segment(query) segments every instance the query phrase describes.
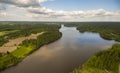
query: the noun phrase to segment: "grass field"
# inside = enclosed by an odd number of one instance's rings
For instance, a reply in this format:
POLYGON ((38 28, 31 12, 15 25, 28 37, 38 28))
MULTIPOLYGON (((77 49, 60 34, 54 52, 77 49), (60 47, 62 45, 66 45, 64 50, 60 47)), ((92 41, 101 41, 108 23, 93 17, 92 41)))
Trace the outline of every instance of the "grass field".
POLYGON ((20 30, 13 30, 11 31, 2 31, 0 32, 0 36, 5 36, 3 35, 7 34, 19 31, 20 30))
POLYGON ((21 46, 16 50, 11 53, 12 54, 15 56, 20 57, 18 58, 24 57, 30 53, 31 51, 35 49, 35 46, 34 45, 31 45, 27 46, 21 46))

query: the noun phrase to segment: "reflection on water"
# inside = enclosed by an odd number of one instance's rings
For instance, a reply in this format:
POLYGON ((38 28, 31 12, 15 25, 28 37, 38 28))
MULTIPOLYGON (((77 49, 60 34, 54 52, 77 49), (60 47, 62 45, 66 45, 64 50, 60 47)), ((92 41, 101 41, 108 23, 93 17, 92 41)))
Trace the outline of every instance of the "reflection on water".
POLYGON ((88 33, 90 32, 81 33, 78 31, 77 31, 75 27, 67 27, 61 26, 63 27, 59 30, 61 31, 63 35, 61 39, 51 44, 47 45, 46 45, 42 47, 38 50, 29 56, 16 66, 10 68, 2 72, 3 73, 67 73, 71 72, 74 68, 76 68, 80 66, 90 57, 95 53, 99 51, 107 48, 112 46, 112 44, 116 43, 113 41, 108 41, 101 38, 98 33, 88 33))

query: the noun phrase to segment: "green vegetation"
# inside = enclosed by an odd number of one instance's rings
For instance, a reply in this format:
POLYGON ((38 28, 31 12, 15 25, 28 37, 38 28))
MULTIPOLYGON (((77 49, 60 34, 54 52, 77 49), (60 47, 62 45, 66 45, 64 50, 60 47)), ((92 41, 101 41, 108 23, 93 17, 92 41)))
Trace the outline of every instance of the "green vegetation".
POLYGON ((85 31, 92 32, 98 32, 102 38, 103 37, 105 39, 109 40, 113 40, 120 41, 120 23, 96 23, 90 24, 91 23, 87 24, 82 24, 77 26, 77 29, 81 32, 87 32, 85 31))
POLYGON ((112 45, 114 46, 108 50, 102 51, 96 54, 92 57, 84 64, 82 68, 77 69, 71 73, 119 73, 119 69, 120 59, 120 44, 114 44, 116 45, 112 45))
POLYGON ((44 31, 52 31, 56 30, 60 28, 60 25, 51 24, 50 26, 50 24, 46 24, 32 23, 32 22, 28 24, 26 21, 26 23, 20 22, 22 23, 18 22, 20 23, 0 23, 0 32, 2 32, 0 38, 0 46, 1 46, 6 43, 11 39, 14 39, 20 37, 28 36, 32 33, 36 33, 44 31), (8 32, 5 34, 6 31, 9 31, 9 34, 8 32))
MULTIPOLYGON (((1 46, 7 42, 11 39, 13 39, 24 36, 28 36, 33 33, 36 33, 45 32, 45 33, 37 37, 37 39, 32 39, 23 41, 16 50, 10 53, 10 52, 5 53, 7 54, 0 53, 0 71, 4 70, 5 69, 14 65, 15 65, 21 61, 28 55, 34 51, 38 49, 42 46, 49 43, 53 42, 61 37, 61 33, 58 31, 60 27, 60 25, 53 25, 57 23, 50 24, 50 23, 28 22, 21 22, 23 23, 18 22, 10 23, 6 22, 4 23, 5 22, 1 23, 0 28, 1 35, 0 36, 0 46, 1 46), (11 32, 6 34, 5 31, 11 31, 15 31, 15 32, 11 32), (19 30, 17 31, 14 30, 19 30)), ((89 59, 81 68, 77 69, 70 73, 118 73, 118 66, 120 63, 120 44, 114 44, 112 48, 99 52, 89 59)), ((104 22, 99 23, 97 22, 87 22, 89 23, 79 22, 76 23, 72 22, 73 23, 64 22, 65 26, 71 27, 72 26, 77 27, 77 29, 81 32, 95 32, 100 33, 100 36, 106 39, 120 41, 120 33, 119 27, 120 29, 120 23, 118 22, 110 22, 112 23, 104 22)), ((59 24, 61 24, 60 22, 59 24)))
MULTIPOLYGON (((37 39, 33 39, 27 40, 29 39, 24 40, 18 47, 17 49, 12 52, 8 52, 5 54, 0 53, 0 71, 1 71, 7 68, 17 64, 21 61, 28 55, 34 51, 38 49, 42 46, 46 44, 48 44, 55 41, 61 37, 62 35, 59 31, 60 25, 47 25, 49 24, 41 25, 34 25, 30 24, 32 25, 29 24, 29 26, 27 25, 19 25, 24 28, 26 28, 19 31, 20 32, 15 32, 11 34, 6 35, 7 37, 8 35, 10 39, 13 38, 11 39, 23 36, 31 35, 29 34, 34 33, 44 32, 43 34, 38 36, 37 39), (26 26, 28 27, 25 27, 26 26)), ((3 41, 5 40, 0 40, 3 41)))
POLYGON ((0 32, 0 36, 2 36, 6 34, 5 32, 0 32))
MULTIPOLYGON (((117 44, 113 45, 113 47, 107 50, 99 52, 89 59, 81 68, 77 69, 76 69, 72 72, 70 73, 118 73, 119 69, 118 71, 119 67, 118 69, 120 62, 120 44, 117 44)), ((116 22, 107 23, 109 22, 103 22, 105 23, 101 22, 102 23, 95 22, 91 22, 93 23, 85 23, 77 24, 75 25, 79 31, 84 33, 85 32, 96 32, 100 34, 100 36, 104 38, 105 39, 109 40, 113 40, 120 41, 120 23, 118 22, 114 23, 116 22)), ((70 27, 74 25, 72 24, 68 24, 70 25, 65 25, 70 27)))
POLYGON ((120 41, 120 32, 119 34, 120 30, 120 22, 70 22, 72 23, 67 22, 63 24, 65 24, 65 26, 70 27, 77 27, 77 29, 81 32, 96 32, 100 34, 100 36, 104 38, 105 39, 109 40, 113 40, 120 41))
POLYGON ((5 36, 3 35, 7 34, 19 31, 20 30, 13 30, 11 31, 4 31, 0 32, 0 36, 5 36))

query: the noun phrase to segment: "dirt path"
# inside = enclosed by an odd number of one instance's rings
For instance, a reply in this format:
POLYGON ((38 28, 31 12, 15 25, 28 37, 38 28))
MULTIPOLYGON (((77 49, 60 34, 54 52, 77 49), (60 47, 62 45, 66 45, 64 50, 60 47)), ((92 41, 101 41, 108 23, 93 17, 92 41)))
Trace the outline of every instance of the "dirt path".
POLYGON ((45 32, 40 32, 42 33, 32 34, 30 36, 26 37, 22 37, 11 40, 9 40, 9 42, 5 44, 1 47, 0 48, 0 52, 2 53, 6 53, 7 51, 11 52, 15 50, 16 48, 17 50, 18 45, 22 43, 22 41, 26 40, 27 39, 37 39, 38 34, 39 35, 41 35, 45 32))

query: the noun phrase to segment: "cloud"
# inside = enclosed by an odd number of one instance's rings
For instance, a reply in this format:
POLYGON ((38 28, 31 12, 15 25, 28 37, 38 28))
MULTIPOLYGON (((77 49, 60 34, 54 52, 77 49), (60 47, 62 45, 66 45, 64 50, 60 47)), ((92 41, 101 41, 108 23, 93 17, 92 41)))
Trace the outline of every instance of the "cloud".
POLYGON ((45 8, 46 7, 28 7, 26 10, 32 13, 39 14, 49 14, 55 12, 53 10, 45 8))
POLYGON ((114 12, 116 11, 109 11, 102 9, 93 10, 81 11, 83 10, 77 11, 57 11, 45 8, 45 7, 41 8, 28 8, 27 10, 32 13, 35 14, 39 15, 38 16, 42 14, 43 16, 43 14, 48 15, 52 17, 61 17, 68 16, 66 17, 71 16, 72 18, 76 17, 79 18, 92 17, 99 17, 112 16, 120 16, 120 12, 118 11, 114 12))
POLYGON ((120 11, 109 11, 104 9, 88 10, 70 11, 54 10, 47 8, 42 6, 41 3, 47 1, 55 1, 53 0, 0 0, 0 20, 37 20, 44 21, 42 20, 51 21, 66 21, 64 20, 71 21, 120 21, 120 11))
POLYGON ((5 5, 1 4, 0 5, 0 10, 6 10, 6 9, 5 5))
POLYGON ((20 7, 28 7, 32 6, 35 7, 40 6, 39 2, 40 3, 48 0, 0 0, 0 3, 8 4, 13 5, 20 7))

